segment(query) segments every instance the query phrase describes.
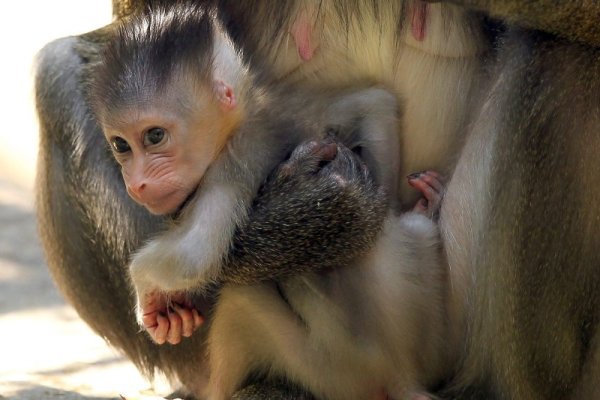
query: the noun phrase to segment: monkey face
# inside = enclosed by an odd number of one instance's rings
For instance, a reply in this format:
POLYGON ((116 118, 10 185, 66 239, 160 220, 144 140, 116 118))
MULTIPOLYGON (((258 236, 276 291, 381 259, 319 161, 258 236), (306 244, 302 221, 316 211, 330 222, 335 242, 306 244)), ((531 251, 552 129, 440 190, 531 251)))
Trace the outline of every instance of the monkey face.
POLYGON ((120 166, 128 194, 137 203, 143 206, 153 214, 160 215, 176 212, 196 190, 206 170, 219 153, 226 140, 220 137, 219 121, 221 117, 217 111, 206 107, 203 112, 192 115, 170 112, 164 108, 160 109, 152 108, 142 111, 122 113, 116 126, 104 126, 105 135, 120 166))

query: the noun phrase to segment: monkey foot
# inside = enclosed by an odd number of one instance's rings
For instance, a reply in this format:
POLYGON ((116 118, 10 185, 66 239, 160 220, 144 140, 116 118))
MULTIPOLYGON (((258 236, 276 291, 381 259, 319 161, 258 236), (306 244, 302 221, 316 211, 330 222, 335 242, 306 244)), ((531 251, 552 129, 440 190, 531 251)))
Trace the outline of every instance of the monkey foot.
POLYGON ((431 217, 435 216, 439 210, 443 196, 444 188, 443 178, 437 173, 433 171, 424 171, 411 174, 407 177, 410 185, 422 193, 423 197, 418 200, 412 211, 431 217))

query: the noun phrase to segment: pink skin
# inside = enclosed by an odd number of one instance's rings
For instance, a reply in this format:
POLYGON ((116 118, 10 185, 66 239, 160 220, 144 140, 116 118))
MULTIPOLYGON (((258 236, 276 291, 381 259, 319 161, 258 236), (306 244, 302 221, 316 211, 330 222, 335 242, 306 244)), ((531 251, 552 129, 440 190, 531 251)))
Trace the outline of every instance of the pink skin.
POLYGON ((154 341, 158 344, 170 343, 174 345, 180 343, 183 337, 190 337, 196 329, 202 325, 204 321, 204 317, 195 309, 187 296, 183 293, 179 292, 167 294, 158 292, 154 292, 146 296, 142 305, 143 309, 143 325, 154 341))
POLYGON ((422 193, 423 197, 418 200, 412 211, 425 215, 432 218, 439 210, 443 196, 444 188, 443 179, 437 172, 431 171, 424 171, 418 173, 412 174, 407 177, 410 185, 422 193))
POLYGON ((302 11, 292 26, 291 33, 296 45, 300 58, 305 62, 309 61, 313 58, 316 48, 312 35, 313 31, 313 26, 309 17, 306 11, 302 11))
POLYGON ((414 39, 418 41, 424 41, 426 34, 428 8, 429 4, 422 0, 414 0, 411 7, 411 32, 414 39))
MULTIPOLYGON (((302 10, 299 14, 292 26, 290 32, 297 48, 298 54, 303 62, 308 62, 313 58, 317 48, 316 41, 313 35, 313 19, 306 10, 302 10)), ((423 0, 413 0, 410 7, 410 19, 411 33, 414 39, 418 41, 422 41, 426 38, 427 21, 429 8, 429 4, 423 0)))

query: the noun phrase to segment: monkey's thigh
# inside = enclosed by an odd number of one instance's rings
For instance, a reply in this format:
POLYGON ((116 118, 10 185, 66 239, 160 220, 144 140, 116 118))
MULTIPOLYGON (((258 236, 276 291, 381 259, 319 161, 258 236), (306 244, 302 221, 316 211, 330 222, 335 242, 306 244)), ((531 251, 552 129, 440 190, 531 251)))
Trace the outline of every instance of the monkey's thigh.
MULTIPOLYGON (((305 328, 280 295, 275 285, 267 282, 267 284, 247 286, 225 286, 221 291, 218 303, 214 313, 209 336, 209 352, 211 375, 209 392, 212 399, 229 399, 233 393, 252 377, 286 378, 285 362, 281 359, 302 351, 302 346, 307 336, 305 328)), ((269 396, 262 398, 303 399, 312 397, 296 388, 288 387, 280 382, 276 381, 263 385, 254 384, 236 394, 235 398, 242 399, 246 398, 251 399, 257 396, 269 396)))

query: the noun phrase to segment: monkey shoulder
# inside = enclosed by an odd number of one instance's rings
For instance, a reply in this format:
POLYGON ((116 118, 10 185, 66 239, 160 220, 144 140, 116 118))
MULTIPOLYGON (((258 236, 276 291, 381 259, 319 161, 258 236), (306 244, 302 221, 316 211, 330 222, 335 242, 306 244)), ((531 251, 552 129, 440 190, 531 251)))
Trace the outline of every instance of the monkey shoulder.
MULTIPOLYGON (((56 40, 44 46, 38 53, 36 57, 35 64, 36 93, 38 101, 42 101, 44 105, 57 101, 61 101, 60 97, 64 94, 69 93, 73 84, 78 83, 76 78, 81 68, 81 60, 77 52, 77 45, 78 39, 74 37, 68 37, 56 40)), ((44 107, 37 107, 44 110, 44 107)))

